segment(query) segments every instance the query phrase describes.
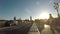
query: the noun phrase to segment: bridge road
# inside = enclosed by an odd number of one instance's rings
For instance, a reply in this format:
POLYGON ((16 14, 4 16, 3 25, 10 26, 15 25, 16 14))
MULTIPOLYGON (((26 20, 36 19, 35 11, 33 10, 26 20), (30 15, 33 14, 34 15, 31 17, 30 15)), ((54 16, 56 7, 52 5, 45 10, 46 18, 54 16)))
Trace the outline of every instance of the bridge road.
POLYGON ((46 25, 46 24, 43 25, 44 24, 40 25, 40 24, 38 24, 36 25, 36 23, 33 23, 33 25, 31 27, 29 31, 28 34, 60 34, 55 28, 52 28, 53 30, 52 31, 50 25, 46 25), (39 25, 41 26, 39 27, 39 25), (39 33, 39 32, 41 32, 39 33), (43 29, 42 28, 43 28, 43 29), (42 30, 41 29, 42 29, 42 30), (41 31, 40 31, 41 30, 41 31))
POLYGON ((29 31, 28 30, 28 34, 40 34, 40 33, 37 26, 35 22, 34 22, 31 27, 29 31))
MULTIPOLYGON (((0 34, 36 34, 37 32, 38 34, 53 34, 52 30, 50 29, 50 25, 46 25, 45 23, 44 27, 41 32, 39 31, 41 27, 41 25, 38 24, 36 25, 36 23, 27 23, 27 24, 24 24, 24 25, 22 24, 22 25, 20 25, 18 27, 11 27, 11 28, 10 27, 8 27, 7 28, 5 27, 5 28, 0 28, 0 30, 2 30, 2 32, 0 31, 0 34), (30 32, 30 30, 35 30, 30 32), (39 25, 40 27, 36 26, 39 25), (34 28, 33 28, 34 27, 34 28), (10 29, 9 28, 10 28, 10 29), (12 29, 11 29, 12 28, 12 29), (32 33, 31 32, 32 32, 32 33), (34 32, 35 32, 35 33, 34 32)), ((52 29, 54 30, 55 34, 60 34, 55 28, 52 29)), ((43 26, 43 25, 42 25, 43 26)))
POLYGON ((32 23, 26 23, 28 24, 23 24, 20 26, 14 27, 15 29, 14 28, 13 30, 13 26, 11 30, 8 29, 7 31, 7 28, 3 29, 5 31, 1 33, 2 34, 2 33, 5 34, 28 34, 28 32, 29 30, 32 25, 32 23))
POLYGON ((51 29, 50 25, 46 25, 45 23, 44 28, 41 33, 42 34, 60 34, 56 29, 52 28, 54 31, 51 30, 50 27, 51 29))

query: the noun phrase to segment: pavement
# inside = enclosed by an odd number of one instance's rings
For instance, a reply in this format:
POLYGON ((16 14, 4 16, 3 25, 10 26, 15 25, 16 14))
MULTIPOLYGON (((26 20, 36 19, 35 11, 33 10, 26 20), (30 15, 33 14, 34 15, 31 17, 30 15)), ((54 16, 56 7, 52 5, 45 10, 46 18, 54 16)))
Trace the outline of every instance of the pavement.
MULTIPOLYGON (((50 25, 48 25, 44 24, 44 28, 42 27, 43 28, 40 32, 39 29, 39 25, 37 28, 37 26, 34 22, 33 25, 32 25, 28 34, 60 34, 55 28, 53 28, 51 29, 50 25), (34 24, 35 24, 35 25, 34 26, 34 24), (34 30, 35 30, 35 31, 34 32, 34 30)), ((41 28, 41 25, 40 26, 41 28)))
POLYGON ((35 23, 26 23, 25 25, 25 23, 18 25, 20 26, 16 26, 6 27, 0 28, 0 34, 59 34, 58 30, 56 28, 52 28, 52 31, 50 25, 43 24, 45 25, 41 24, 38 24, 34 22, 35 23))
POLYGON ((40 34, 40 33, 38 29, 38 28, 35 23, 33 23, 29 31, 28 30, 28 34, 40 34))
POLYGON ((24 23, 18 26, 16 26, 6 27, 0 28, 0 34, 28 34, 28 32, 30 28, 32 25, 32 23, 28 23, 26 24, 24 23))

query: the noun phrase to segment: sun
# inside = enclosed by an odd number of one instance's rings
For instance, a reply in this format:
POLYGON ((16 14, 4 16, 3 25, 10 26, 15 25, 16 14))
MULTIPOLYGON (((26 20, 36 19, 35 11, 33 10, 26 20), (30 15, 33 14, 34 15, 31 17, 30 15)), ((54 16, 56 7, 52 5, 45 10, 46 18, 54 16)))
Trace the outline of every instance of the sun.
POLYGON ((49 19, 49 13, 45 12, 44 12, 40 14, 40 19, 49 19))

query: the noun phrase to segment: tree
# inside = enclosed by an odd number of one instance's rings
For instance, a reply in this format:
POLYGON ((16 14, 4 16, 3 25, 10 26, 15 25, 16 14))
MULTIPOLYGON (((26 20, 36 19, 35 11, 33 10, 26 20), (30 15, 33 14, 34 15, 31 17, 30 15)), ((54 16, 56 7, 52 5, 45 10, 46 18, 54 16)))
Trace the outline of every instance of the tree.
POLYGON ((59 16, 59 11, 58 13, 59 4, 58 3, 54 3, 54 8, 57 12, 58 14, 58 18, 59 16))

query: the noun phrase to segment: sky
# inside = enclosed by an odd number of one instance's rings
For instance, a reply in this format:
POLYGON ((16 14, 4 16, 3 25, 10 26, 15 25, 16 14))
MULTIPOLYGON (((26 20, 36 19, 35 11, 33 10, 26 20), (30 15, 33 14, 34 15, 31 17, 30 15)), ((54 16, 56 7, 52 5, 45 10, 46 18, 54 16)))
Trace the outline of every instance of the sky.
MULTIPOLYGON (((54 4, 52 3, 57 2, 59 3, 59 7, 60 5, 60 0, 0 0, 0 19, 9 19, 7 20, 12 19, 15 17, 18 19, 20 18, 23 19, 29 19, 30 15, 31 17, 32 15, 33 19, 39 18, 40 14, 43 12, 51 13, 53 17, 57 17, 57 13, 53 6, 54 4)), ((59 9, 59 14, 60 12, 60 7, 59 9)))

